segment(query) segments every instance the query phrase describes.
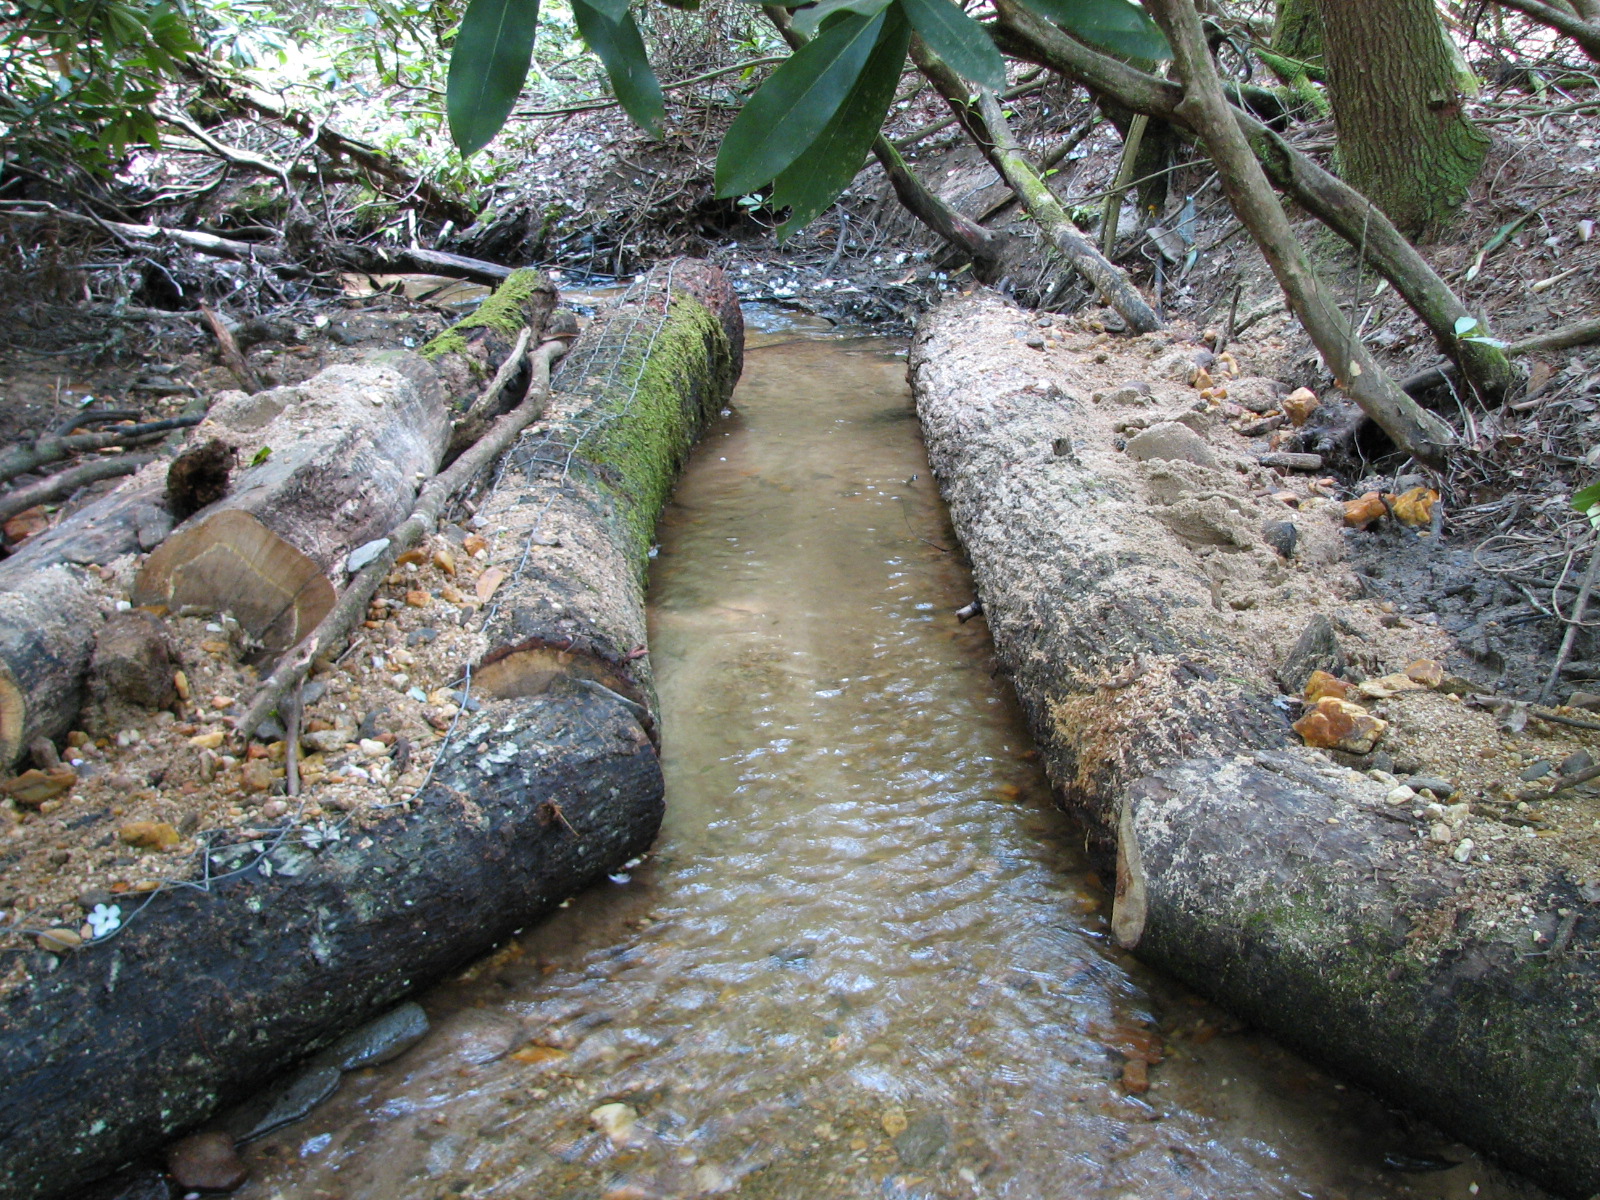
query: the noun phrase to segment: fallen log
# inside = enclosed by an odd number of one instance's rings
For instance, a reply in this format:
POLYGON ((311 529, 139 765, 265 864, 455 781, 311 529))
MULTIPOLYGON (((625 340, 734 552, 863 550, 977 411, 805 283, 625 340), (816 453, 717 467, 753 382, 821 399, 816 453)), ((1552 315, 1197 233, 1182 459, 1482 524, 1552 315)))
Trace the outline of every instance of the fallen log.
MULTIPOLYGON (((1387 787, 1304 746, 1291 733, 1260 633, 1219 597, 1204 555, 1173 547, 1176 530, 1210 551, 1229 536, 1236 556, 1256 553, 1256 533, 1227 509, 1175 500, 1191 464, 1127 466, 1112 425, 1088 400, 1091 364, 1037 366, 1019 346, 1026 319, 990 294, 946 303, 923 320, 911 356, 912 378, 931 462, 974 570, 983 611, 1061 799, 1083 822, 1092 853, 1117 882, 1111 929, 1120 943, 1318 1061, 1416 1111, 1559 1193, 1585 1198, 1600 1189, 1600 1130, 1589 1116, 1597 1082, 1600 925, 1572 879, 1528 864, 1527 892, 1575 914, 1559 956, 1531 955, 1525 930, 1468 918, 1429 938, 1430 923, 1470 877, 1472 866, 1434 845, 1410 812, 1386 803, 1387 787)), ((1303 581, 1310 595, 1326 592, 1325 573, 1303 581)), ((1226 472, 1214 471, 1195 487, 1225 487, 1226 472)), ((1283 571, 1260 549, 1261 571, 1283 571)))
MULTIPOLYGON (((550 678, 537 695, 490 697, 438 748, 431 780, 412 799, 354 835, 331 841, 289 824, 262 831, 264 855, 222 879, 162 890, 116 934, 75 951, 0 1001, 0 1196, 55 1197, 174 1136, 358 1024, 484 951, 608 870, 648 847, 663 814, 660 765, 634 702, 573 672, 550 678)), ((483 643, 490 654, 505 635, 553 621, 577 647, 643 638, 642 582, 650 531, 675 466, 704 420, 728 399, 738 329, 684 290, 691 287, 724 312, 737 313, 731 290, 713 268, 679 265, 655 275, 618 314, 598 318, 572 350, 543 423, 528 432, 493 485, 485 509, 492 521, 541 528, 542 513, 560 530, 561 547, 528 546, 528 569, 509 572, 483 643)), ((649 680, 644 659, 624 667, 641 686, 649 680)))
MULTIPOLYGON (((127 554, 151 551, 132 592, 135 604, 238 610, 248 632, 272 653, 287 648, 317 622, 333 601, 327 578, 353 546, 383 535, 409 513, 420 481, 435 473, 448 441, 450 398, 475 391, 474 381, 493 374, 525 326, 541 326, 554 305, 554 290, 541 274, 529 271, 511 280, 473 314, 415 354, 398 352, 366 363, 330 367, 299 386, 222 395, 188 438, 191 451, 214 444, 233 449, 248 467, 234 473, 228 493, 177 525, 170 505, 170 463, 158 459, 106 497, 31 540, 0 566, 0 592, 34 588, 33 575, 56 565, 104 566, 127 554)), ((75 619, 90 590, 82 575, 64 571, 49 577, 74 593, 53 614, 46 603, 28 615, 44 627, 7 636, 0 618, 0 669, 22 679, 36 668, 7 658, 7 645, 24 654, 40 638, 57 649, 54 671, 79 680, 88 667, 95 627, 75 619)), ((15 706, 0 712, 0 768, 9 767, 32 736, 59 736, 71 725, 80 688, 32 689, 19 686, 15 706)), ((83 434, 72 442, 115 435, 83 434)))

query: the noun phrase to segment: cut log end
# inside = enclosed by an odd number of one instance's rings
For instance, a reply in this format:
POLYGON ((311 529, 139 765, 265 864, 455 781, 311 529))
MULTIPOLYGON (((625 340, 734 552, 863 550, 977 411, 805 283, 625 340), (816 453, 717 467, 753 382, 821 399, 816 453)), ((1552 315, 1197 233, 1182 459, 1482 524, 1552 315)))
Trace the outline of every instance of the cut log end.
POLYGON ((526 698, 542 694, 559 680, 568 679, 596 683, 643 711, 645 705, 644 698, 637 687, 617 665, 608 661, 602 654, 580 642, 564 645, 539 639, 532 639, 518 645, 500 648, 486 656, 473 675, 474 686, 488 696, 497 699, 526 698))
POLYGON ((9 671, 0 666, 0 766, 13 764, 20 756, 26 723, 27 708, 25 695, 9 671))
POLYGON ((132 599, 136 605, 232 612, 250 636, 270 652, 280 652, 298 643, 333 607, 336 597, 332 586, 314 562, 248 514, 237 510, 222 510, 170 538, 148 558, 135 583, 132 599))

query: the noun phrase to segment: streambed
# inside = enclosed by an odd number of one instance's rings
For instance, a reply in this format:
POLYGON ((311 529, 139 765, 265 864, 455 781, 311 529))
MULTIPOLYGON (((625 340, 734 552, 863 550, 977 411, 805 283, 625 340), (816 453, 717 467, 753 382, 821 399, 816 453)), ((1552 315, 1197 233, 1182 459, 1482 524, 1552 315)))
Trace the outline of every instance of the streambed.
POLYGON ((396 1062, 349 1076, 331 1102, 245 1151, 253 1176, 242 1197, 669 1197, 709 1194, 784 1197, 1509 1197, 1537 1194, 1157 980, 1108 944, 1106 896, 1084 869, 1072 826, 1056 812, 979 620, 961 626, 952 615, 972 591, 923 457, 897 346, 772 319, 752 337, 735 409, 709 432, 664 518, 652 582, 652 650, 661 692, 669 814, 655 852, 424 999, 436 1031, 396 1062), (1460 1166, 1410 1175, 1384 1167, 1387 1153, 1460 1166))

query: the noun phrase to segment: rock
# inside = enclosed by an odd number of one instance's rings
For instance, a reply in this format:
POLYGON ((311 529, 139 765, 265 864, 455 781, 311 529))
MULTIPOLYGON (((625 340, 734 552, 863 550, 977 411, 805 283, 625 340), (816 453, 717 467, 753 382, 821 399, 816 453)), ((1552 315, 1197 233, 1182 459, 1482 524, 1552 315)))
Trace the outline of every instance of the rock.
POLYGON ((1122 406, 1135 406, 1146 405, 1152 402, 1153 398, 1148 384, 1142 381, 1133 381, 1104 394, 1103 401, 1108 404, 1122 406))
POLYGON ((1368 753, 1388 728, 1388 723, 1372 715, 1358 705, 1332 697, 1323 697, 1299 720, 1293 723, 1292 728, 1309 746, 1340 750, 1359 755, 1368 753))
POLYGON ((279 1128, 302 1118, 333 1094, 339 1085, 341 1073, 335 1065, 313 1064, 291 1076, 282 1083, 236 1109, 225 1118, 223 1124, 240 1145, 251 1142, 279 1128))
POLYGON ((70 791, 78 780, 78 775, 71 767, 59 766, 48 770, 31 769, 0 785, 0 792, 22 806, 36 808, 45 802, 70 791))
POLYGON ((432 602, 432 598, 426 591, 419 589, 412 589, 405 592, 405 603, 409 606, 417 608, 426 608, 432 602))
POLYGON ((34 767, 47 772, 62 766, 59 753, 54 743, 48 737, 38 736, 31 740, 28 747, 29 755, 34 767))
POLYGON ((1432 792, 1436 797, 1446 798, 1454 794, 1457 789, 1455 784, 1449 780, 1439 776, 1415 774, 1407 777, 1405 782, 1407 786, 1418 792, 1425 790, 1432 792))
POLYGON ((1588 751, 1579 749, 1562 760, 1558 767, 1558 774, 1564 777, 1568 777, 1588 769, 1594 765, 1594 758, 1588 751))
POLYGON ((407 634, 405 641, 406 646, 411 647, 428 644, 436 640, 438 633, 437 629, 431 628, 419 628, 407 634))
POLYGON ((226 730, 216 729, 189 738, 189 745, 204 750, 214 750, 220 748, 226 739, 226 730))
POLYGON ((1024 339, 1024 344, 1029 348, 1042 351, 1045 347, 1045 339, 1039 335, 1030 335, 1024 339))
POLYGON ((366 543, 353 549, 347 557, 346 568, 348 572, 354 574, 373 561, 388 548, 391 539, 381 538, 366 543))
POLYGON ((175 847, 182 841, 177 829, 168 822, 136 821, 124 824, 119 831, 120 840, 127 844, 138 848, 164 851, 175 847))
POLYGON ((240 779, 243 790, 248 793, 265 793, 271 790, 273 782, 273 775, 269 762, 264 759, 253 759, 242 765, 240 779))
POLYGON ((1405 675, 1417 683, 1429 688, 1439 689, 1445 681, 1445 673, 1442 664, 1430 659, 1417 659, 1405 668, 1405 675))
POLYGON ((1416 799, 1417 791, 1408 785, 1401 785, 1391 789, 1386 796, 1386 803, 1393 805, 1404 805, 1416 799))
POLYGON ((1365 680, 1357 686, 1361 695, 1370 699, 1387 699, 1404 693, 1425 690, 1424 686, 1404 674, 1394 673, 1371 679, 1365 680))
POLYGON ((333 1065, 343 1072, 378 1065, 396 1058, 417 1043, 428 1033, 430 1025, 425 1011, 416 1002, 407 1002, 347 1034, 320 1053, 314 1063, 333 1065))
POLYGON ((1554 765, 1547 760, 1541 759, 1530 764, 1519 773, 1518 779, 1525 782, 1536 781, 1549 775, 1554 769, 1554 765))
POLYGON ((1303 426, 1318 407, 1320 402, 1316 394, 1306 387, 1301 387, 1296 389, 1283 399, 1282 408, 1285 414, 1296 427, 1303 426))
POLYGON ((1215 357, 1210 351, 1179 348, 1171 351, 1156 359, 1151 365, 1152 373, 1160 378, 1179 381, 1187 384, 1198 370, 1208 368, 1214 363, 1215 357))
POLYGON ((902 1164, 909 1168, 918 1169, 928 1166, 944 1150, 950 1139, 952 1132, 950 1122, 941 1114, 929 1114, 911 1120, 905 1129, 893 1139, 893 1147, 902 1164))
POLYGON ((170 1146, 166 1154, 167 1168, 177 1186, 186 1191, 211 1192, 233 1192, 245 1182, 248 1171, 236 1152, 234 1141, 226 1132, 214 1131, 191 1135, 170 1146))
POLYGON ((149 613, 135 610, 113 614, 96 636, 89 681, 92 692, 99 698, 111 697, 139 707, 153 710, 168 707, 177 697, 173 677, 175 666, 171 645, 161 621, 149 613))
MULTIPOLYGON (((1228 386, 1229 399, 1255 414, 1263 414, 1278 408, 1280 388, 1276 381, 1262 377, 1247 377, 1231 381, 1228 386)), ((1274 429, 1284 423, 1284 418, 1275 418, 1274 429)))
POLYGON ((1264 541, 1286 559, 1293 557, 1298 539, 1298 528, 1292 521, 1280 520, 1268 522, 1262 527, 1262 536, 1264 541))
POLYGON ((363 755, 369 758, 383 757, 388 755, 390 747, 380 740, 368 738, 363 738, 358 741, 358 747, 363 755))
POLYGON ((1205 467, 1216 468, 1219 462, 1210 448, 1200 436, 1184 425, 1174 422, 1163 422, 1141 432, 1128 440, 1126 448, 1129 457, 1137 461, 1166 460, 1187 461, 1205 467))
POLYGON ((1333 675, 1340 675, 1346 669, 1347 663, 1330 618, 1322 613, 1312 618, 1278 671, 1279 682, 1291 694, 1301 693, 1314 670, 1321 670, 1333 675))
POLYGON ((590 1112, 589 1117, 591 1124, 607 1135, 616 1146, 625 1145, 630 1139, 638 1119, 638 1113, 629 1105, 622 1103, 610 1103, 599 1106, 590 1112))
POLYGON ((334 729, 302 733, 300 739, 302 746, 314 753, 334 753, 343 749, 351 739, 348 730, 334 729))
POLYGON ((1348 699, 1352 686, 1349 682, 1338 678, 1321 669, 1313 671, 1307 680, 1302 693, 1304 699, 1311 704, 1326 696, 1332 696, 1339 699, 1348 699))
POLYGON ((1572 693, 1567 700, 1567 706, 1590 711, 1600 711, 1600 693, 1579 690, 1572 693))

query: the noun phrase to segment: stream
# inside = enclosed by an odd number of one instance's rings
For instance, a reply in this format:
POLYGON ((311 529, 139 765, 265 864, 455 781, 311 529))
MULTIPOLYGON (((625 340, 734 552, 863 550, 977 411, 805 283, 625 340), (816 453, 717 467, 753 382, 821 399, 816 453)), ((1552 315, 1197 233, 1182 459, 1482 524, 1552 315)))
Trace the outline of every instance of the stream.
POLYGON ((897 344, 829 335, 819 322, 755 313, 746 370, 731 411, 708 433, 664 518, 651 581, 652 649, 661 698, 668 813, 655 851, 423 998, 435 1030, 397 1061, 350 1075, 329 1103, 248 1148, 245 1200, 513 1197, 566 1200, 690 1197, 995 1197, 1128 1200, 1223 1198, 1531 1197, 1538 1194, 1449 1141, 1330 1078, 1114 949, 1107 932, 1108 898, 1085 867, 1072 825, 1057 812, 980 620, 956 622, 973 589, 924 459, 897 344), (1385 1154, 1407 1155, 1411 1173, 1384 1166, 1385 1154))

